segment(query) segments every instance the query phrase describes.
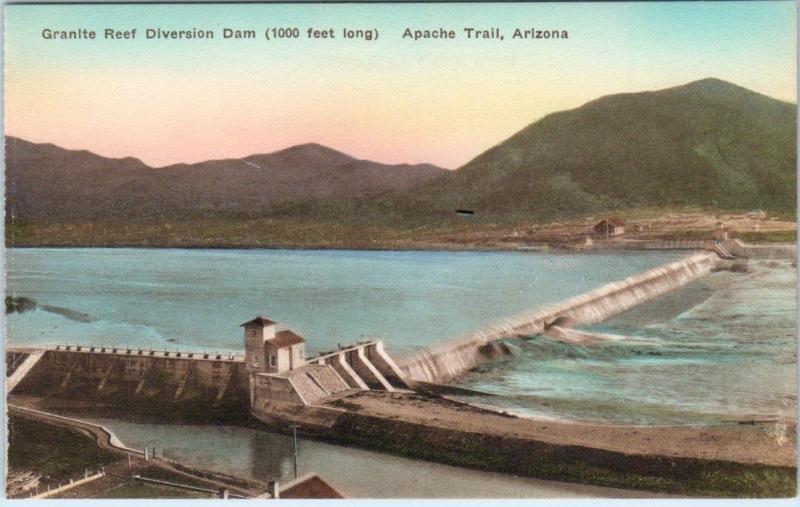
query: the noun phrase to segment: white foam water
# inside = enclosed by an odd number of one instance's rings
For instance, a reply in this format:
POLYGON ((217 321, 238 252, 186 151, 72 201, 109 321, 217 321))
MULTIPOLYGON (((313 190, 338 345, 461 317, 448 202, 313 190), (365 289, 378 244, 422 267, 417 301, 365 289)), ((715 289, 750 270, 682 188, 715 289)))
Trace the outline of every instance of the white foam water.
POLYGON ((537 308, 503 319, 469 334, 454 338, 400 360, 399 364, 410 379, 427 382, 448 382, 481 364, 494 356, 486 353, 486 346, 492 342, 507 338, 530 336, 541 334, 549 326, 562 324, 584 325, 600 322, 649 300, 679 288, 706 275, 717 265, 719 258, 714 253, 704 252, 690 255, 680 260, 632 276, 617 282, 613 282, 562 302, 542 309, 537 308))

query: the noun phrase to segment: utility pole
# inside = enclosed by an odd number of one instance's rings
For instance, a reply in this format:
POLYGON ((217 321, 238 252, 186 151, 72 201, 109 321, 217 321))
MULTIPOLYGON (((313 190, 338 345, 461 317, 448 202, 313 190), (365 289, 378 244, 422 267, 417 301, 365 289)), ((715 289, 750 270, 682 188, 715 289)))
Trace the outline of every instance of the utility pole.
POLYGON ((294 478, 297 479, 298 475, 298 456, 297 433, 297 426, 294 422, 291 426, 293 433, 293 440, 294 462, 294 478))

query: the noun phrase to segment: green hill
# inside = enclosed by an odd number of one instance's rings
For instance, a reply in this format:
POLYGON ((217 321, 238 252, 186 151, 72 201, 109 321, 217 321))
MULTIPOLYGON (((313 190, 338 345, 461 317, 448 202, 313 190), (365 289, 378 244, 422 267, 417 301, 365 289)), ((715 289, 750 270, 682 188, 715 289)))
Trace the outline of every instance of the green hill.
POLYGON ((90 222, 158 220, 214 214, 264 214, 274 207, 288 203, 324 199, 332 201, 366 198, 389 191, 409 189, 448 171, 428 164, 407 165, 390 165, 359 159, 317 144, 304 144, 267 154, 254 155, 240 159, 213 160, 192 164, 178 164, 153 169, 136 158, 110 159, 87 151, 67 150, 51 144, 38 144, 7 136, 6 141, 6 216, 22 222, 90 222))
POLYGON ((379 202, 360 205, 360 211, 340 210, 340 215, 361 217, 389 215, 398 220, 437 220, 454 215, 457 209, 473 210, 475 219, 505 220, 536 220, 598 212, 603 210, 648 207, 697 206, 724 209, 762 209, 786 211, 796 210, 796 105, 782 102, 717 79, 705 79, 682 86, 651 92, 620 94, 599 98, 578 108, 546 116, 451 173, 431 181, 412 193, 385 195, 379 202))

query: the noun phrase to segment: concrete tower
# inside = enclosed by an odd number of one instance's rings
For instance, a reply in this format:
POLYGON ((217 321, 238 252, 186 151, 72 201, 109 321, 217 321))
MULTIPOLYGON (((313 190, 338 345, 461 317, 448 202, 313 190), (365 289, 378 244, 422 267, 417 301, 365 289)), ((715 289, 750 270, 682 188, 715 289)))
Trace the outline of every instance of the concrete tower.
POLYGON ((282 325, 260 316, 243 324, 245 336, 246 368, 249 373, 282 373, 296 369, 305 365, 305 340, 282 325))
POLYGON ((265 343, 269 340, 275 338, 277 323, 268 319, 259 316, 241 325, 244 329, 245 351, 246 368, 249 373, 264 372, 268 372, 268 360, 266 356, 266 350, 265 343))

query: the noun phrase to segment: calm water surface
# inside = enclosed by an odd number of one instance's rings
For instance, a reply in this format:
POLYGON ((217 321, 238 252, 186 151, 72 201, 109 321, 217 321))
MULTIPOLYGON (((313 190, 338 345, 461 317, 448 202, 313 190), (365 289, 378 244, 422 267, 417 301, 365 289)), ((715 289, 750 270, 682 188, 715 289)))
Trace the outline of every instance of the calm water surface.
POLYGON ((481 252, 395 252, 249 250, 109 249, 13 249, 8 252, 7 292, 33 298, 41 304, 63 307, 89 316, 91 323, 71 320, 61 315, 42 311, 8 316, 8 337, 15 344, 75 343, 104 345, 123 344, 143 347, 240 350, 243 346, 239 325, 258 313, 287 324, 307 339, 310 350, 333 348, 339 343, 350 343, 366 335, 382 336, 391 352, 402 353, 474 329, 515 312, 562 299, 680 257, 676 253, 536 254, 481 252))
MULTIPOLYGON (((628 498, 657 496, 649 493, 540 480, 503 474, 484 472, 398 457, 365 450, 338 446, 300 438, 298 446, 298 474, 316 472, 349 498, 556 498, 605 497, 628 498)), ((292 437, 268 432, 237 427, 151 424, 95 418, 91 420, 111 428, 125 444, 133 447, 156 446, 163 448, 165 456, 203 468, 263 481, 278 480, 286 482, 294 478, 292 437)))

